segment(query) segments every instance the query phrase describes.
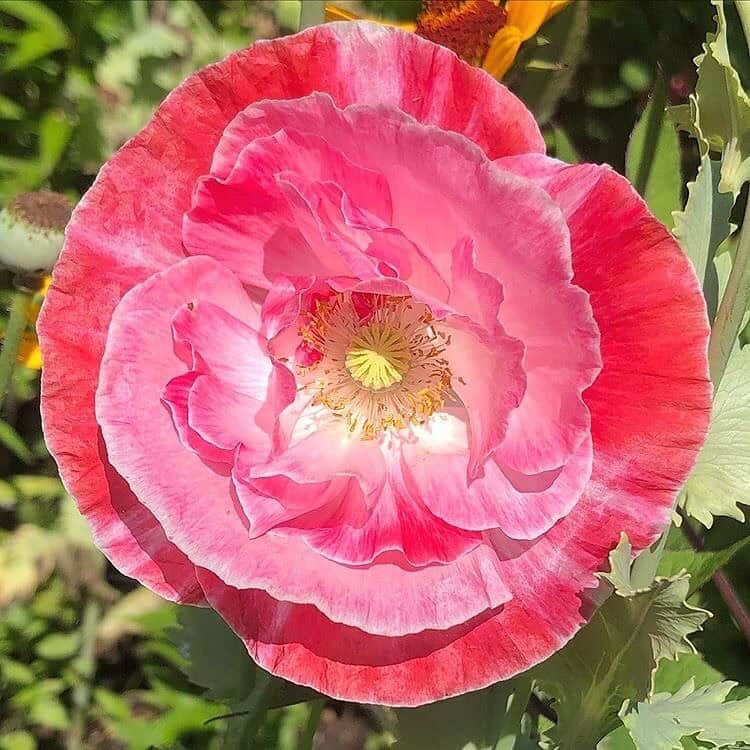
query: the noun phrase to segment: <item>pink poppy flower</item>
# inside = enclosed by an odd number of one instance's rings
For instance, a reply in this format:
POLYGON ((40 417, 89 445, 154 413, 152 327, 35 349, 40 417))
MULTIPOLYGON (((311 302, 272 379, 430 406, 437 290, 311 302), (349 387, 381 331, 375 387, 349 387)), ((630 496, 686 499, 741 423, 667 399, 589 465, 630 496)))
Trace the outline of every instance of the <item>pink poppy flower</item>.
POLYGON ((652 543, 669 521, 673 498, 690 470, 708 424, 710 392, 705 351, 708 331, 701 291, 687 259, 626 181, 604 165, 569 166, 545 156, 543 139, 531 115, 508 90, 449 51, 415 35, 363 22, 315 27, 295 36, 260 43, 194 75, 170 95, 143 131, 110 160, 74 214, 39 325, 45 363, 42 408, 47 441, 100 546, 118 568, 170 600, 214 607, 244 640, 252 659, 271 672, 338 698, 412 706, 478 688, 521 672, 563 647, 602 600, 595 575, 624 530, 637 551, 652 543))

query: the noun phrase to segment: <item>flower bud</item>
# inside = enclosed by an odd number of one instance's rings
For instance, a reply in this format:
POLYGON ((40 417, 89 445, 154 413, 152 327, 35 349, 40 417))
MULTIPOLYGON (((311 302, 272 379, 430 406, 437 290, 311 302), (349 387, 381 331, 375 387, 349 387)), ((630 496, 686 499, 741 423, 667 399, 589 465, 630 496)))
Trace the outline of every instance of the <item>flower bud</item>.
POLYGON ((37 191, 18 195, 4 209, 0 210, 0 267, 4 266, 15 272, 25 274, 49 271, 54 264, 62 248, 64 240, 64 230, 73 210, 73 203, 63 195, 48 191, 37 191))

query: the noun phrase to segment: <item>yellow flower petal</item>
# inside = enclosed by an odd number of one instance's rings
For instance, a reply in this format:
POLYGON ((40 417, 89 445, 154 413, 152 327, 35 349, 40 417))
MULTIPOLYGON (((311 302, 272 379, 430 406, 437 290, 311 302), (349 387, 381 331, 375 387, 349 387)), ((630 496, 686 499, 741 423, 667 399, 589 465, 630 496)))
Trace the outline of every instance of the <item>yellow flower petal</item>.
POLYGON ((520 47, 522 40, 521 31, 514 26, 505 26, 494 36, 482 66, 492 76, 497 79, 501 79, 513 63, 520 47))
POLYGON ((369 20, 388 26, 396 27, 409 32, 414 32, 417 25, 413 22, 404 22, 386 21, 382 19, 368 16, 361 16, 341 8, 332 4, 326 4, 324 10, 326 22, 339 21, 369 20))
POLYGON ((348 21, 361 19, 362 17, 331 4, 326 4, 324 10, 324 17, 326 22, 339 21, 348 21))
POLYGON ((508 0, 505 7, 507 15, 506 27, 511 26, 516 27, 520 32, 522 41, 526 41, 536 34, 543 23, 565 7, 569 0, 508 0))
POLYGON ((18 361, 27 367, 33 369, 41 369, 42 365, 42 358, 41 351, 35 336, 33 334, 23 339, 19 348, 18 361))

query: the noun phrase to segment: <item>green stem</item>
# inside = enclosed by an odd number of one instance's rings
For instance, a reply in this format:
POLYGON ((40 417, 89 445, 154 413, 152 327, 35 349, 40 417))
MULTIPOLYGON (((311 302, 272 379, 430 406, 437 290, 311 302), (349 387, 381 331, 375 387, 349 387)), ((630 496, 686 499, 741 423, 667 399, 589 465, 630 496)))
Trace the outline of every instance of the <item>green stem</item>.
POLYGON ((711 332, 708 351, 710 373, 714 388, 717 388, 722 378, 742 325, 750 296, 750 198, 747 203, 739 240, 734 261, 723 297, 719 305, 711 332))
POLYGON ((501 732, 495 746, 495 750, 513 750, 521 730, 521 724, 522 718, 528 707, 532 692, 532 679, 522 677, 517 680, 518 684, 513 693, 510 704, 505 715, 501 732))
MULTIPOLYGON (((728 575, 720 568, 712 575, 712 581, 740 631, 750 645, 750 614, 738 592, 728 575)), ((683 519, 681 526, 684 536, 695 550, 700 551, 704 549, 703 540, 691 525, 685 514, 681 514, 683 519)))
POLYGON ((2 407, 10 387, 21 341, 27 324, 29 308, 33 297, 33 293, 20 290, 14 292, 10 308, 10 312, 0 355, 0 407, 2 407))
POLYGON ((85 733, 89 708, 91 700, 93 679, 96 672, 96 655, 95 651, 97 630, 101 611, 99 603, 91 597, 86 604, 83 614, 81 628, 82 645, 79 653, 78 666, 79 678, 72 692, 72 718, 68 741, 68 750, 83 750, 85 733))
POLYGON ((265 719, 266 714, 273 696, 276 685, 274 678, 268 673, 258 670, 255 684, 248 698, 234 708, 238 709, 228 721, 227 729, 222 746, 222 750, 248 750, 255 747, 256 736, 265 719))
POLYGON ((652 99, 647 122, 643 149, 634 180, 634 186, 640 195, 644 197, 657 149, 666 102, 666 84, 661 74, 657 79, 652 95, 652 99))
POLYGON ((317 730, 325 703, 323 699, 311 701, 311 712, 306 723, 303 733, 300 738, 297 746, 298 750, 312 750, 314 737, 317 730))

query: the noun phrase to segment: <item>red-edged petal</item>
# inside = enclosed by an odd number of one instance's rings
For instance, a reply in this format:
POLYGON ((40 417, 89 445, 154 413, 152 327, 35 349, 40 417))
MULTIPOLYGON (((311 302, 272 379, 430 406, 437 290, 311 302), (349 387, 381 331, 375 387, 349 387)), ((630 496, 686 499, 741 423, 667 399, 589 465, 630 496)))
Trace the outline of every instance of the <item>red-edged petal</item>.
MULTIPOLYGON (((315 27, 293 37, 257 43, 253 47, 199 73, 204 85, 222 95, 252 101, 293 99, 315 92, 326 92, 340 108, 351 104, 386 105, 398 108, 422 122, 462 134, 479 145, 490 158, 533 152, 545 153, 544 142, 533 116, 515 95, 484 72, 461 61, 452 52, 414 35, 367 22, 349 22, 315 27)), ((243 148, 251 141, 290 126, 282 111, 279 118, 265 118, 252 111, 228 128, 216 152, 211 171, 218 176, 226 176, 243 148)))

